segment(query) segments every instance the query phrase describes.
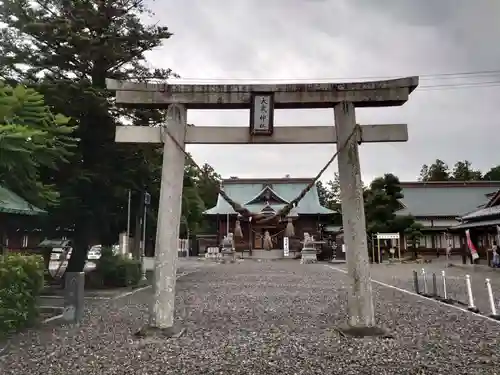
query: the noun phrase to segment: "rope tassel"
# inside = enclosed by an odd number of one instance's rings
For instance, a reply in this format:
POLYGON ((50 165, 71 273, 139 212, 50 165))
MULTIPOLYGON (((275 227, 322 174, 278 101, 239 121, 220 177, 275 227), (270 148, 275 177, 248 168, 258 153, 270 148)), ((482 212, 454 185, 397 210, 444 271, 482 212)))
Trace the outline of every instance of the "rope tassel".
POLYGON ((288 218, 288 222, 286 226, 285 233, 284 232, 285 237, 289 237, 290 238, 295 236, 295 232, 293 223, 291 218, 288 218))
POLYGON ((243 235, 240 222, 239 220, 236 220, 234 231, 234 236, 237 238, 243 238, 243 235))

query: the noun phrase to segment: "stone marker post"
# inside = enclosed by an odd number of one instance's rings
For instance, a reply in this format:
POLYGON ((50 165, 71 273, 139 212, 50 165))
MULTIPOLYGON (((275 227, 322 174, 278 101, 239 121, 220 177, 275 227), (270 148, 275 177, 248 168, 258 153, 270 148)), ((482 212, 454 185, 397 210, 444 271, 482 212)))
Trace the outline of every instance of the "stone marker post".
POLYGON ((65 279, 63 319, 67 322, 72 323, 79 323, 83 317, 84 307, 84 296, 85 272, 66 272, 65 279))
MULTIPOLYGON (((339 178, 341 194, 344 240, 347 248, 346 257, 351 286, 348 296, 348 313, 349 317, 348 324, 352 327, 375 327, 375 322, 371 280, 369 265, 363 195, 358 147, 358 136, 352 136, 344 149, 340 149, 338 157, 339 178)), ((342 102, 334 106, 335 123, 337 132, 338 145, 343 145, 355 129, 356 124, 354 103, 342 102)))

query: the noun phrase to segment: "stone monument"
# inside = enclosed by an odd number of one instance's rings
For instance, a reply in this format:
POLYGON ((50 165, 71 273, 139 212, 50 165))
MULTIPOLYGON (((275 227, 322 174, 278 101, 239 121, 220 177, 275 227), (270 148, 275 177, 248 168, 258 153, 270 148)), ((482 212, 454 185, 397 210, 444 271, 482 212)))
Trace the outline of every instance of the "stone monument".
POLYGON ((304 234, 303 247, 301 251, 301 264, 309 264, 317 262, 317 250, 316 245, 320 245, 325 243, 325 241, 315 241, 314 236, 310 236, 306 231, 304 234))
POLYGON ((221 243, 221 252, 222 260, 225 261, 234 261, 235 259, 235 253, 234 242, 233 233, 230 233, 226 236, 225 236, 221 243))

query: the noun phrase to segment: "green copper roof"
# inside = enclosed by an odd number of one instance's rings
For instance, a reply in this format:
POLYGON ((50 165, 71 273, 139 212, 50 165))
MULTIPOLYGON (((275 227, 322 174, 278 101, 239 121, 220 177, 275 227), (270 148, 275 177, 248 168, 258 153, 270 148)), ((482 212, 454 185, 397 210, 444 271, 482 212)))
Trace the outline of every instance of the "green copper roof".
MULTIPOLYGON (((263 182, 253 183, 243 182, 240 183, 232 181, 224 185, 224 189, 227 194, 238 203, 243 204, 252 200, 263 190, 263 182)), ((320 205, 317 189, 313 187, 298 204, 296 209, 298 214, 331 214, 335 212, 320 205)), ((292 181, 272 182, 272 189, 277 195, 288 202, 297 197, 300 192, 307 184, 307 182, 296 182, 292 181)), ((235 214, 234 210, 228 204, 219 194, 217 205, 205 211, 205 214, 211 215, 220 214, 235 214)), ((265 205, 256 203, 246 206, 253 212, 260 212, 265 205)), ((284 206, 283 204, 272 205, 273 209, 278 210, 284 206)))
POLYGON ((30 215, 39 215, 47 212, 32 205, 28 202, 16 194, 9 190, 1 186, 0 187, 0 212, 5 213, 13 214, 30 215))
POLYGON ((456 216, 458 217, 477 210, 489 201, 487 195, 496 192, 500 187, 500 183, 494 183, 489 186, 486 184, 474 184, 452 184, 442 185, 434 184, 415 186, 404 186, 402 183, 404 197, 400 202, 406 207, 396 213, 399 215, 410 215, 423 217, 428 216, 456 216))

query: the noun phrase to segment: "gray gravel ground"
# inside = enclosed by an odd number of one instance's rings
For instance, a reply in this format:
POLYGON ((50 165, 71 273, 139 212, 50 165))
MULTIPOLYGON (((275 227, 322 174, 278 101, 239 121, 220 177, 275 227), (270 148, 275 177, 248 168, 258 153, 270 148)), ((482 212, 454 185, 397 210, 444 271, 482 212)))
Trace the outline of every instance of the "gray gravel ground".
MULTIPOLYGON (((373 265, 371 268, 371 274, 373 279, 409 290, 414 292, 413 275, 413 270, 417 270, 419 274, 420 285, 420 289, 423 290, 423 283, 421 275, 421 269, 424 268, 427 274, 427 282, 429 293, 432 289, 432 273, 436 273, 437 277, 438 291, 441 296, 443 295, 441 272, 443 269, 446 274, 447 293, 449 298, 461 301, 467 305, 468 300, 465 281, 465 275, 469 274, 471 278, 471 282, 475 305, 479 308, 480 312, 487 315, 491 313, 487 290, 485 286, 485 279, 489 278, 491 282, 494 297, 498 312, 500 314, 500 271, 483 266, 447 267, 446 261, 433 261, 432 263, 424 264, 389 264, 373 265)), ((334 266, 338 268, 346 269, 346 264, 334 266)))
POLYGON ((150 290, 139 292, 129 297, 97 305, 88 311, 81 327, 54 326, 22 335, 0 361, 0 374, 177 374, 420 374, 497 374, 500 364, 498 341, 500 326, 489 324, 482 318, 391 289, 374 284, 377 318, 382 325, 390 328, 395 336, 395 340, 343 338, 335 328, 346 321, 347 276, 322 264, 300 265, 297 261, 261 262, 245 261, 241 263, 197 268, 197 272, 182 277, 177 283, 177 320, 187 331, 178 340, 139 342, 131 334, 145 322, 150 290))

